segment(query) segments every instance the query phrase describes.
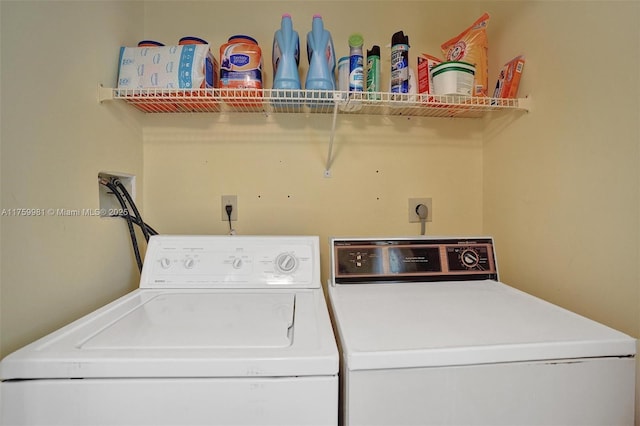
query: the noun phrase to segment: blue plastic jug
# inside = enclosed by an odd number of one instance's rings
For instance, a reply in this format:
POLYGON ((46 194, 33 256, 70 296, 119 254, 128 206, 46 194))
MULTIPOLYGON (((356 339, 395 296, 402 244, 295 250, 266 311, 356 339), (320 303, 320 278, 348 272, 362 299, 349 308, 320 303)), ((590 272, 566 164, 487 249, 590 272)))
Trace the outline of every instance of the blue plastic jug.
POLYGON ((274 33, 272 60, 274 72, 274 76, 273 89, 288 89, 297 90, 301 89, 300 77, 298 72, 299 56, 299 35, 293 28, 291 16, 288 14, 282 14, 281 28, 274 33))
POLYGON ((312 90, 335 90, 335 67, 336 63, 334 47, 330 32, 324 29, 323 23, 321 15, 314 15, 312 23, 312 29, 307 35, 307 52, 309 63, 309 68, 305 84, 305 89, 312 90))

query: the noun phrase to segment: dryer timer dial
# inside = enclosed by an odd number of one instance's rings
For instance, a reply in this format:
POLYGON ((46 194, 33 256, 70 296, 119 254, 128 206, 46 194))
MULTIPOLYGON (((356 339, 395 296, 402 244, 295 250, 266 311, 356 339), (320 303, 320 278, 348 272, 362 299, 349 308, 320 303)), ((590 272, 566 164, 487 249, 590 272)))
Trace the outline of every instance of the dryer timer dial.
POLYGON ((480 261, 480 256, 476 250, 468 248, 462 251, 460 255, 460 259, 462 264, 467 268, 473 268, 477 267, 480 261))

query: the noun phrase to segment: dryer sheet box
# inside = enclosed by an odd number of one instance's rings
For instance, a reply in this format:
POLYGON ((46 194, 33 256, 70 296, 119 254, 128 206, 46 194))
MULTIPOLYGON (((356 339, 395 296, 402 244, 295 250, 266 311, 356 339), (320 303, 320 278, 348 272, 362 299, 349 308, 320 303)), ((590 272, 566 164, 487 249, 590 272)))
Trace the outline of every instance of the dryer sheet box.
POLYGON ((189 89, 210 88, 214 87, 216 63, 208 44, 186 44, 177 46, 143 47, 121 47, 120 52, 118 79, 117 87, 121 89, 147 89, 151 88, 164 89, 189 89))

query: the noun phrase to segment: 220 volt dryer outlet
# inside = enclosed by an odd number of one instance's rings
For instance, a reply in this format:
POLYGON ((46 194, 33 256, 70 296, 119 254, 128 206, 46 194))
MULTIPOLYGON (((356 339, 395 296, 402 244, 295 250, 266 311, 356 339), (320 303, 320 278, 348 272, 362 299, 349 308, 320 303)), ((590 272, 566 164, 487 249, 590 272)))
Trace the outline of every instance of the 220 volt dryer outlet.
POLYGON ((421 220, 416 210, 416 209, 420 204, 424 204, 427 208, 427 213, 426 222, 432 222, 433 217, 432 212, 433 209, 432 204, 432 198, 408 198, 408 221, 411 223, 420 222, 421 220))
POLYGON ((226 205, 231 205, 232 207, 231 217, 231 221, 237 221, 238 215, 238 210, 237 195, 223 195, 221 198, 221 221, 228 221, 229 217, 226 210, 226 205))

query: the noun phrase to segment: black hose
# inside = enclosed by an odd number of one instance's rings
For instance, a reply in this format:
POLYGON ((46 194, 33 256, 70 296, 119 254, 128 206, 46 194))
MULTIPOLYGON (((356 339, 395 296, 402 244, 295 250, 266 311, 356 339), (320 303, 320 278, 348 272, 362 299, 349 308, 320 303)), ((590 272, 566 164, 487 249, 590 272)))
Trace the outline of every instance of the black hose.
MULTIPOLYGON (((154 235, 158 235, 158 232, 153 228, 151 226, 144 222, 140 223, 136 218, 130 215, 129 216, 134 224, 138 226, 142 229, 143 227, 146 229, 150 236, 154 235)), ((114 215, 110 217, 119 217, 124 219, 128 218, 126 214, 122 214, 118 215, 114 215)))
POLYGON ((146 241, 149 242, 149 233, 139 212, 131 196, 126 188, 119 179, 113 179, 112 183, 118 188, 119 188, 122 193, 126 199, 134 214, 136 220, 141 229, 146 241))
POLYGON ((99 182, 109 188, 116 197, 122 208, 124 212, 124 218, 126 219, 128 227, 133 248, 134 254, 138 268, 141 273, 142 270, 142 261, 137 241, 135 234, 135 230, 133 227, 133 220, 131 216, 128 212, 125 201, 120 194, 117 189, 109 180, 105 179, 100 179, 99 182))

